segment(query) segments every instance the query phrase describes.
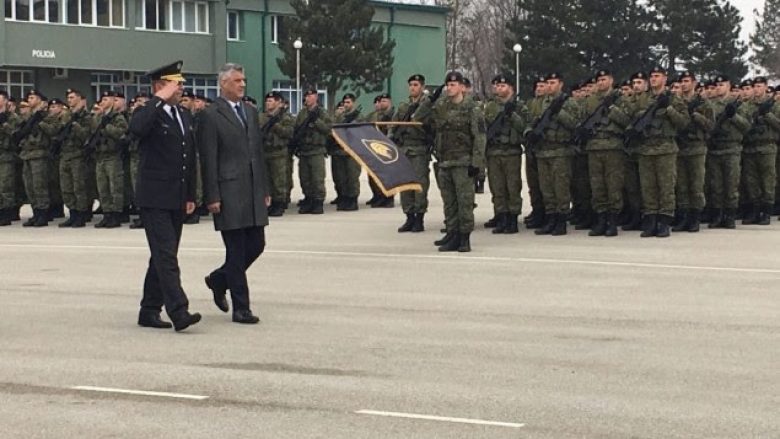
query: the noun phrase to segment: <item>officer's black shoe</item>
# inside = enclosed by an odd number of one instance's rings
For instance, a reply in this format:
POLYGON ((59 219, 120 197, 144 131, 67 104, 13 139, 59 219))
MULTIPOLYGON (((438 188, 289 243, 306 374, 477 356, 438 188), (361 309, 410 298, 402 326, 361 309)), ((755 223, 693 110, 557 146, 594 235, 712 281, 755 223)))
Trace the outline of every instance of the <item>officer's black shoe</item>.
POLYGON ((211 278, 211 275, 207 275, 204 280, 206 285, 212 292, 215 305, 222 311, 226 313, 229 311, 229 305, 227 299, 226 300, 227 289, 217 284, 217 281, 211 278))
POLYGON ((187 215, 184 221, 184 224, 192 225, 197 224, 199 224, 200 218, 200 216, 193 212, 192 214, 187 215))
POLYGON ((58 224, 58 228, 67 228, 72 227, 73 224, 75 220, 75 215, 77 215, 76 211, 70 210, 68 219, 62 223, 58 224))
POLYGON ((33 216, 31 217, 21 225, 24 227, 32 227, 35 223, 37 219, 37 210, 34 209, 33 212, 33 216))
POLYGON ((138 325, 142 327, 165 329, 171 328, 174 326, 169 322, 163 321, 160 317, 159 313, 148 312, 146 311, 140 311, 138 319, 138 325))
POLYGON ((475 181, 475 193, 479 194, 483 194, 485 190, 485 179, 483 178, 477 178, 475 181))
POLYGON ((208 216, 209 214, 209 212, 207 206, 204 204, 200 204, 196 209, 196 213, 200 216, 208 216))
POLYGON ((17 206, 16 208, 11 211, 11 221, 17 221, 21 220, 20 213, 22 206, 17 206))
POLYGON ((437 246, 441 246, 457 238, 456 232, 446 232, 446 233, 443 237, 438 240, 434 241, 434 245, 437 246))
POLYGON ((645 215, 642 221, 642 232, 639 236, 643 238, 651 237, 655 236, 657 229, 658 219, 658 215, 653 214, 645 215))
POLYGON ((591 211, 586 211, 582 213, 582 214, 578 222, 575 226, 575 230, 587 230, 591 228, 593 224, 593 219, 594 215, 591 211))
POLYGON ((75 215, 75 217, 72 225, 70 226, 73 228, 82 228, 86 226, 86 217, 87 213, 84 211, 71 211, 71 216, 75 215))
POLYGON ((324 200, 312 200, 311 204, 311 208, 309 212, 307 213, 314 214, 323 214, 324 212, 323 203, 324 205, 324 200))
POLYGON ((10 209, 0 209, 0 226, 9 226, 12 224, 11 217, 11 213, 10 209))
POLYGON ((328 205, 339 205, 342 201, 342 197, 339 195, 328 203, 330 204, 328 205))
POLYGON ((496 214, 497 219, 495 228, 492 231, 493 234, 503 234, 506 229, 508 216, 508 213, 503 212, 496 214))
POLYGON ((723 209, 717 209, 712 212, 712 214, 709 219, 708 228, 719 228, 723 227, 722 222, 723 224, 723 218, 724 214, 723 209))
POLYGON ((104 228, 116 228, 121 227, 120 216, 121 214, 118 212, 112 212, 105 214, 108 218, 107 222, 105 223, 104 228))
MULTIPOLYGON (((534 231, 535 235, 547 235, 551 234, 554 230, 556 226, 558 219, 558 214, 547 214, 546 217, 546 221, 544 225, 539 229, 534 231)), ((565 215, 563 218, 565 222, 565 215)))
MULTIPOLYGON (((746 209, 745 213, 743 213, 742 218, 742 225, 749 225, 756 224, 759 218, 760 212, 760 207, 757 203, 749 210, 746 209)), ((744 207, 739 210, 745 209, 744 207)))
POLYGON ((417 233, 422 232, 425 230, 424 225, 424 218, 425 214, 423 213, 419 213, 415 215, 414 223, 411 230, 413 233, 417 233))
POLYGON ((639 211, 635 211, 631 210, 629 217, 629 221, 621 227, 622 230, 627 231, 634 231, 641 230, 641 215, 639 211))
POLYGON ((596 221, 588 235, 593 237, 597 236, 601 236, 605 235, 607 227, 607 213, 597 213, 596 221))
POLYGON ((685 231, 689 228, 691 211, 687 209, 678 209, 677 212, 679 212, 679 218, 676 219, 677 224, 673 226, 671 230, 674 232, 678 232, 685 231))
POLYGON ((541 213, 541 211, 535 211, 538 213, 531 215, 528 222, 526 222, 526 229, 537 229, 544 226, 546 222, 546 218, 545 214, 541 213))
POLYGON ((700 223, 701 211, 696 209, 691 209, 689 212, 688 221, 685 230, 689 232, 700 232, 700 223))
POLYGON ((37 214, 35 217, 35 221, 32 226, 35 227, 44 227, 48 226, 49 218, 49 211, 46 209, 39 209, 37 214))
POLYGON ((448 241, 439 246, 438 251, 441 252, 446 252, 457 251, 460 246, 460 239, 462 234, 455 232, 452 233, 452 238, 448 241))
POLYGON ((504 230, 504 234, 514 234, 519 233, 518 222, 518 215, 513 214, 508 212, 507 217, 507 224, 504 230))
POLYGON ((729 229, 735 229, 736 225, 735 224, 736 209, 724 209, 722 224, 722 228, 729 229))
POLYGON ((757 225, 769 225, 771 222, 771 217, 770 213, 772 208, 772 204, 762 206, 761 211, 758 218, 757 225))
POLYGON ((376 203, 380 196, 379 194, 375 194, 367 201, 366 201, 365 205, 368 205, 373 207, 373 204, 376 203))
POLYGON ((414 225, 415 219, 415 214, 411 213, 407 213, 406 216, 406 221, 396 230, 400 233, 409 232, 411 232, 414 225))
POLYGON ((657 215, 657 223, 655 232, 655 236, 659 238, 665 238, 670 236, 670 232, 669 223, 673 218, 669 216, 663 215, 657 215))
POLYGON ((182 311, 171 317, 171 318, 175 331, 179 332, 197 323, 201 320, 201 315, 198 313, 193 313, 191 314, 187 311, 182 311))
POLYGON ((144 227, 143 221, 139 218, 135 219, 134 219, 129 226, 130 229, 143 229, 144 227))
POLYGON ((259 323, 260 318, 254 315, 250 310, 237 310, 233 312, 232 319, 233 322, 243 324, 255 324, 259 323))
POLYGON ((609 237, 613 237, 618 235, 618 229, 617 225, 618 221, 618 214, 615 212, 608 212, 606 218, 605 231, 604 236, 609 237))
POLYGON ((490 219, 482 225, 486 228, 492 228, 496 227, 500 213, 495 213, 493 218, 490 219))
POLYGON ((567 227, 566 214, 558 214, 558 218, 555 222, 555 226, 553 230, 550 234, 553 236, 561 236, 567 234, 567 227))
POLYGON ((461 233, 459 237, 459 245, 457 251, 460 252, 469 252, 471 251, 470 240, 470 233, 461 233))
POLYGON ((104 214, 104 212, 101 204, 100 206, 99 204, 98 208, 93 211, 93 214, 96 215, 100 215, 104 214))

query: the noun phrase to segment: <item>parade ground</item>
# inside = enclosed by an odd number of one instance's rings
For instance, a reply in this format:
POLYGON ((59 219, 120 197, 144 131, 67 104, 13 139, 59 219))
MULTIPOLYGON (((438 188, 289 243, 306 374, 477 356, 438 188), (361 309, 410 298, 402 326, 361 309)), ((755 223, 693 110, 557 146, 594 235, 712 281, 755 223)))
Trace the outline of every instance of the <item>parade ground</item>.
MULTIPOLYGON (((433 187, 425 233, 396 233, 404 218, 400 208, 338 212, 330 205, 324 215, 299 215, 292 210, 267 228, 267 251, 249 271, 252 310, 261 317, 260 325, 238 325, 216 308, 202 278, 223 260, 223 244, 210 219, 185 228, 179 257, 191 311, 203 313, 203 321, 183 332, 137 327, 136 321, 148 251, 143 230, 22 228, 19 223, 0 229, 0 436, 7 438, 573 438, 780 438, 780 256, 780 226, 738 226, 737 230, 704 230, 698 234, 676 233, 669 239, 641 239, 637 232, 623 232, 616 238, 591 238, 571 227, 566 237, 535 236, 524 228, 519 235, 494 235, 480 225, 492 215, 489 194, 479 195, 471 253, 438 253, 432 242, 441 236, 441 200, 433 187)), ((364 181, 362 201, 370 194, 364 181)))

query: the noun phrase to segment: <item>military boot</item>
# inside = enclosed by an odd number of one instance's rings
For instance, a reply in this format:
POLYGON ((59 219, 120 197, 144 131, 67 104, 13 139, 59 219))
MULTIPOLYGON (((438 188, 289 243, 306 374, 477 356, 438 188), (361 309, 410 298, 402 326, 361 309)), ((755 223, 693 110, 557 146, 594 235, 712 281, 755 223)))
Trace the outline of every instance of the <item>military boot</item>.
POLYGON ((607 217, 606 213, 597 213, 596 221, 591 230, 588 234, 590 236, 602 236, 606 233, 607 225, 607 217))
POLYGON ((344 202, 343 207, 339 210, 346 211, 355 211, 359 210, 358 201, 357 197, 347 197, 344 202))
POLYGON ((268 209, 268 216, 271 217, 279 217, 283 216, 284 212, 284 207, 283 209, 284 203, 282 202, 276 201, 272 201, 272 202, 268 209))
POLYGON ((772 208, 772 204, 768 204, 762 206, 758 219, 756 223, 758 225, 769 225, 771 222, 771 217, 770 213, 772 208))
POLYGON ((689 232, 699 232, 700 228, 700 223, 701 211, 696 209, 691 209, 689 212, 688 222, 685 230, 689 232))
POLYGON ((376 203, 380 196, 376 193, 372 194, 374 195, 364 204, 367 205, 372 206, 376 203))
POLYGON ((50 211, 47 209, 39 209, 36 218, 35 216, 35 221, 32 226, 35 227, 44 227, 48 226, 49 219, 49 215, 50 211))
POLYGON ((655 236, 657 229, 657 220, 658 215, 653 214, 645 215, 642 221, 642 232, 639 236, 643 238, 655 236))
POLYGON ((670 236, 670 231, 669 224, 674 218, 666 215, 657 215, 657 221, 655 233, 655 236, 659 238, 665 238, 670 236))
POLYGON ((547 219, 545 214, 541 211, 533 211, 537 213, 535 214, 532 212, 528 222, 526 222, 526 229, 537 229, 543 227, 546 223, 547 219))
MULTIPOLYGON (((558 218, 557 214, 552 213, 546 215, 546 221, 544 225, 538 229, 533 232, 537 235, 548 235, 552 233, 555 229, 558 218)), ((566 220, 564 215, 563 220, 564 221, 566 220)))
POLYGON ((343 200, 341 196, 337 194, 336 198, 335 198, 328 203, 331 205, 339 205, 343 200))
POLYGON ((104 215, 107 217, 107 220, 103 227, 108 229, 111 228, 116 228, 121 227, 120 217, 121 213, 119 212, 109 212, 104 215))
POLYGON ((434 241, 434 245, 437 246, 441 246, 453 240, 457 240, 457 233, 455 232, 450 232, 448 231, 443 237, 438 240, 434 241))
POLYGON ((754 204, 751 209, 744 208, 744 207, 739 210, 744 210, 745 213, 742 216, 742 225, 752 225, 758 222, 761 209, 759 204, 754 204))
POLYGON ((20 213, 22 206, 23 205, 20 205, 11 210, 11 221, 17 221, 21 220, 20 213))
POLYGON ((394 196, 392 197, 388 197, 380 196, 380 197, 379 201, 378 201, 372 205, 372 207, 383 208, 393 208, 395 205, 395 200, 394 196))
POLYGON ((552 236, 561 236, 567 234, 567 223, 566 219, 567 215, 565 214, 557 214, 557 220, 555 221, 555 225, 553 230, 551 233, 552 236))
POLYGON ((482 225, 486 228, 492 228, 496 227, 499 215, 501 215, 498 213, 494 213, 494 216, 482 225))
POLYGON ((688 229, 690 222, 690 211, 687 209, 678 209, 677 212, 679 212, 678 218, 676 218, 677 223, 672 228, 672 232, 678 232, 685 231, 688 229))
POLYGON ((12 224, 11 217, 12 211, 9 209, 0 209, 0 226, 9 226, 12 224))
POLYGON ((594 213, 590 211, 584 211, 581 215, 579 221, 575 226, 575 230, 587 230, 591 228, 593 224, 594 213))
MULTIPOLYGON (((124 207, 122 211, 118 214, 118 220, 122 224, 129 223, 130 221, 130 211, 131 209, 129 205, 125 207, 124 207)), ((188 215, 190 216, 196 216, 199 220, 199 215, 193 212, 193 214, 188 215)), ((191 223, 188 222, 187 224, 197 224, 199 221, 191 223)))
POLYGON ((69 210, 69 216, 67 220, 59 224, 58 223, 58 228, 65 228, 72 227, 73 224, 75 220, 75 216, 78 213, 73 210, 69 210))
POLYGON ((51 220, 65 217, 64 210, 64 205, 62 204, 52 204, 49 209, 49 220, 51 220))
POLYGON ((450 240, 446 242, 439 246, 438 251, 443 252, 447 252, 456 251, 459 249, 460 245, 461 234, 457 233, 458 232, 453 232, 450 240))
POLYGON ((86 223, 86 211, 71 211, 71 218, 74 218, 71 227, 74 228, 81 228, 85 227, 86 223))
POLYGON ((724 213, 723 209, 714 209, 709 219, 708 229, 718 228, 722 227, 724 213))
POLYGON ((669 226, 676 227, 681 224, 684 224, 683 218, 685 210, 685 209, 676 208, 674 216, 672 221, 669 226))
POLYGON ((713 217, 715 213, 715 209, 711 207, 705 207, 702 211, 699 219, 700 223, 702 223, 707 224, 711 222, 713 217))
POLYGON ((299 208, 298 213, 301 214, 310 214, 312 209, 313 200, 312 200, 305 198, 299 203, 299 208))
POLYGON ((631 210, 629 216, 628 222, 621 227, 623 231, 634 231, 641 230, 641 213, 635 210, 631 210))
POLYGON ((324 212, 323 203, 324 205, 324 200, 312 200, 311 205, 310 211, 307 213, 314 214, 323 214, 324 212))
POLYGON ((414 225, 415 219, 415 214, 413 213, 407 213, 406 216, 406 221, 396 230, 400 233, 409 232, 411 232, 414 225))
POLYGON ((38 211, 38 209, 33 209, 33 216, 31 217, 21 225, 24 227, 32 227, 35 223, 37 219, 38 211))
POLYGON ((469 252, 471 251, 470 240, 470 233, 462 233, 460 234, 459 245, 457 251, 460 252, 469 252))
POLYGON ((508 216, 508 213, 502 212, 496 215, 497 217, 496 225, 492 232, 494 234, 503 234, 506 229, 508 216))
POLYGON ((721 223, 722 228, 729 229, 735 229, 735 225, 736 209, 724 209, 723 214, 723 218, 721 223))
POLYGON ((422 232, 425 230, 424 225, 424 218, 425 214, 423 213, 417 213, 419 214, 415 214, 415 218, 414 223, 411 230, 413 233, 417 233, 422 232))
POLYGON ((604 236, 609 237, 613 237, 618 235, 617 219, 618 215, 616 212, 608 212, 606 218, 606 224, 604 236))
POLYGON ((104 213, 102 217, 101 221, 100 221, 94 225, 94 228, 104 228, 109 219, 109 215, 108 213, 104 213))
POLYGON ((775 201, 775 202, 771 211, 771 214, 774 215, 780 215, 780 201, 775 201))
POLYGON ((518 215, 510 213, 507 213, 507 224, 504 230, 504 234, 514 234, 519 233, 518 222, 518 215))

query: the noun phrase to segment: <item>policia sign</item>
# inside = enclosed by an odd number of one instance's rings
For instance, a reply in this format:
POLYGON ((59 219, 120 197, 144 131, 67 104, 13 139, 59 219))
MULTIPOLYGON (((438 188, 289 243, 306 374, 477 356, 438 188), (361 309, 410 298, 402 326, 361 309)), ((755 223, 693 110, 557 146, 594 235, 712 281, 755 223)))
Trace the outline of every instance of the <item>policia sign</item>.
POLYGON ((376 128, 374 123, 333 124, 332 134, 338 145, 364 168, 385 196, 392 196, 401 192, 410 190, 422 192, 422 186, 417 180, 416 175, 409 161, 399 150, 397 146, 376 128))

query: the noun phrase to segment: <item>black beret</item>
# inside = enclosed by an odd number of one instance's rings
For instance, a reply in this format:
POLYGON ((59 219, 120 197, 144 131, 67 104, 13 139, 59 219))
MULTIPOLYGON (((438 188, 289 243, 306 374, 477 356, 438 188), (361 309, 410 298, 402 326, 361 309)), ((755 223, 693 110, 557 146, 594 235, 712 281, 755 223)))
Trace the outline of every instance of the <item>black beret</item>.
POLYGON ((264 98, 265 99, 283 100, 283 96, 280 92, 276 91, 271 91, 266 94, 264 98))
POLYGON ((714 83, 729 82, 730 82, 730 80, 728 76, 723 74, 719 74, 721 75, 718 75, 713 79, 714 83))
POLYGON ((61 105, 65 106, 66 104, 61 99, 57 98, 53 98, 47 102, 50 106, 53 105, 61 105))
POLYGON ((149 98, 149 94, 143 91, 140 92, 139 92, 135 95, 134 99, 143 98, 149 98))
POLYGON ((465 77, 463 79, 463 84, 466 86, 471 86, 472 84, 469 78, 465 77))
POLYGON ((546 78, 543 76, 537 76, 535 79, 535 84, 544 83, 546 82, 546 78))
POLYGON ((632 87, 632 83, 631 80, 626 80, 621 83, 621 87, 632 87))
POLYGON ((356 99, 356 96, 352 93, 347 93, 342 97, 342 101, 347 100, 345 99, 349 99, 353 101, 357 100, 356 99))
POLYGON ((415 74, 411 76, 410 76, 407 82, 417 81, 421 83, 425 83, 425 76, 424 76, 421 74, 415 74))
POLYGON ((445 82, 455 82, 459 83, 464 84, 464 79, 465 79, 461 73, 456 71, 452 71, 448 73, 447 73, 446 77, 445 82))
POLYGON ((46 96, 40 92, 34 89, 31 89, 27 94, 26 96, 29 97, 35 95, 33 96, 37 96, 42 100, 47 100, 46 96))
POLYGON ((680 73, 677 78, 677 81, 682 81, 682 79, 686 78, 690 78, 694 81, 698 81, 696 76, 692 71, 688 70, 685 70, 681 72, 680 73))
POLYGON ((206 100, 206 97, 202 94, 195 94, 194 97, 195 100, 199 100, 204 101, 206 100))
POLYGON ((116 92, 115 92, 111 90, 105 90, 101 95, 101 99, 105 97, 116 97, 116 92))
POLYGON ((186 97, 187 98, 194 98, 194 94, 193 91, 186 89, 182 91, 182 98, 186 97))
POLYGON ((557 72, 553 72, 548 74, 545 76, 545 81, 552 80, 563 80, 563 76, 559 73, 557 72))
POLYGON ((741 82, 740 87, 752 87, 753 85, 753 81, 750 79, 746 79, 741 82))
POLYGON ((165 65, 149 71, 145 74, 152 80, 166 80, 184 82, 185 80, 181 72, 183 61, 179 60, 167 65, 165 65))
POLYGON ((601 77, 608 76, 612 76, 612 72, 610 70, 606 69, 600 69, 602 70, 598 70, 594 75, 594 78, 597 79, 601 77))
POLYGON ((388 93, 383 93, 385 94, 380 94, 378 97, 381 99, 391 99, 391 95, 388 93))
POLYGON ((381 99, 381 95, 378 95, 374 98, 373 103, 375 104, 379 102, 382 98, 381 99))
POLYGON ((661 66, 657 65, 650 70, 650 74, 656 73, 666 75, 668 74, 667 70, 661 66))
POLYGON ((763 76, 758 76, 753 79, 753 84, 767 84, 768 82, 767 78, 763 76))
POLYGON ((317 94, 317 89, 311 86, 305 86, 303 90, 303 95, 306 96, 313 94, 317 94))
POLYGON ((630 80, 632 81, 636 79, 648 80, 647 79, 647 75, 643 72, 639 71, 641 72, 635 72, 635 73, 631 75, 630 80))
POLYGON ((68 88, 66 91, 65 96, 69 95, 70 94, 75 94, 78 96, 83 98, 84 96, 78 89, 72 88, 68 88))
POLYGON ((120 90, 116 90, 115 92, 114 90, 115 96, 115 97, 122 98, 124 99, 125 97, 124 92, 120 90))
POLYGON ((514 86, 514 79, 511 75, 503 74, 498 74, 493 78, 492 83, 495 84, 507 84, 513 86, 514 86))

